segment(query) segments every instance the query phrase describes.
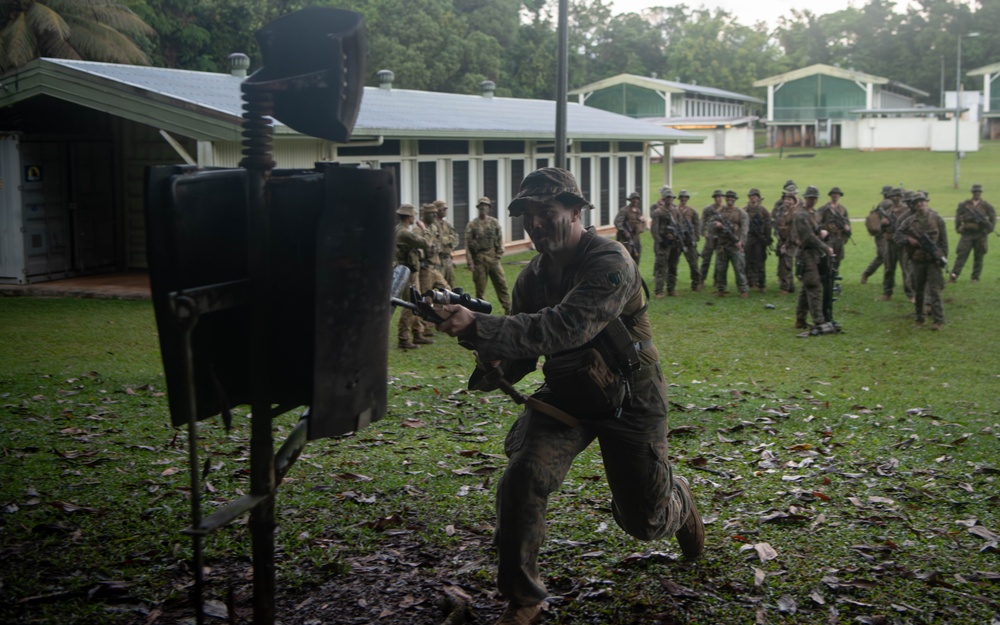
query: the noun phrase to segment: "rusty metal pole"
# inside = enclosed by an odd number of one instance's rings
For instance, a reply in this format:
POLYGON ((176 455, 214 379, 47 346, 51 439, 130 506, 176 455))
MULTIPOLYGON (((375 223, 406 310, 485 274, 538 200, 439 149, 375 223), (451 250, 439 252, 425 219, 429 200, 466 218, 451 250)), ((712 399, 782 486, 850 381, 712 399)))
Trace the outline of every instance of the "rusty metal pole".
POLYGON ((567 109, 568 87, 568 0, 559 0, 558 29, 556 116, 555 141, 555 166, 568 169, 567 154, 567 109))
POLYGON ((271 157, 272 127, 267 117, 273 113, 273 98, 271 93, 244 82, 242 86, 244 102, 243 158, 240 165, 248 171, 248 262, 251 309, 250 375, 252 392, 251 401, 251 495, 265 497, 251 512, 250 527, 252 544, 254 625, 271 625, 274 621, 275 574, 274 559, 275 508, 274 503, 275 476, 269 376, 267 372, 269 324, 268 318, 270 271, 269 260, 270 220, 267 184, 275 164, 271 157))

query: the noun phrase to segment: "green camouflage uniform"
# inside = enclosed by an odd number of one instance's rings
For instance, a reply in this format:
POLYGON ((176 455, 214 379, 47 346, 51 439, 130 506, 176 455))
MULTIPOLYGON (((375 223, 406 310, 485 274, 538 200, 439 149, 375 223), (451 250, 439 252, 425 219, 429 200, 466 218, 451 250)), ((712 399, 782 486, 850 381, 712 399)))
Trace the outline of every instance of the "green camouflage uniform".
MULTIPOLYGON (((632 319, 631 338, 644 344, 639 356, 642 366, 635 374, 631 398, 626 400, 620 415, 591 415, 573 428, 529 407, 523 411, 505 439, 505 451, 510 461, 497 486, 497 524, 494 536, 499 557, 498 588, 515 605, 536 605, 548 596, 536 562, 546 532, 546 509, 549 495, 560 487, 575 457, 597 438, 611 492, 614 519, 628 534, 645 541, 673 535, 688 518, 691 504, 681 488, 676 488, 667 451, 667 393, 657 351, 653 344, 638 268, 622 245, 596 235, 592 228, 583 233, 572 262, 558 275, 547 254, 536 255, 520 274, 514 288, 513 315, 504 317, 476 313, 472 330, 461 338, 486 362, 500 360, 512 383, 536 368, 537 358, 582 348, 619 316, 632 319)), ((533 397, 557 407, 562 401, 545 385, 533 397)))
POLYGON ((942 299, 942 291, 944 287, 943 267, 938 259, 948 255, 947 229, 943 220, 933 209, 928 209, 925 215, 920 214, 919 210, 915 210, 902 219, 894 235, 895 244, 902 248, 907 248, 910 261, 910 273, 914 295, 915 319, 918 323, 923 323, 925 316, 925 298, 929 300, 930 311, 935 324, 944 324, 944 317, 942 299), (938 254, 937 258, 927 253, 919 243, 920 234, 926 234, 931 242, 936 246, 938 254))
POLYGON ((899 266, 906 298, 914 298, 909 272, 908 258, 905 254, 906 249, 895 242, 894 237, 899 224, 910 214, 909 208, 903 202, 897 207, 892 205, 888 211, 890 224, 883 226, 882 237, 885 242, 885 248, 883 286, 883 297, 887 298, 892 296, 896 282, 896 267, 899 266))
POLYGON ((749 219, 744 210, 735 205, 724 205, 711 219, 706 229, 708 236, 714 239, 713 246, 716 255, 715 278, 715 288, 717 293, 723 293, 727 291, 728 269, 731 263, 739 293, 743 294, 748 292, 748 284, 746 275, 744 250, 748 236, 749 226, 749 219), (732 234, 726 233, 723 228, 718 228, 719 224, 726 224, 731 228, 732 234))
MULTIPOLYGON (((721 207, 713 202, 702 209, 701 218, 701 229, 700 233, 703 237, 705 242, 702 250, 700 254, 701 258, 701 264, 699 270, 702 285, 707 278, 714 253, 714 237, 710 230, 711 223, 714 215, 721 207)), ((721 194, 722 192, 717 189, 716 193, 721 194)))
MULTIPOLYGON (((699 265, 699 256, 697 245, 700 240, 701 226, 700 218, 696 210, 684 203, 677 206, 678 213, 683 220, 682 225, 685 238, 685 246, 682 252, 688 264, 692 291, 701 289, 702 278, 699 265)), ((679 193, 686 193, 684 190, 679 193)))
POLYGON ((814 211, 802 206, 796 211, 792 222, 791 241, 796 252, 795 260, 801 283, 796 310, 796 321, 805 324, 807 313, 811 316, 816 327, 828 322, 824 315, 822 285, 819 267, 820 260, 826 253, 826 244, 818 237, 819 228, 814 211))
POLYGON ((834 261, 834 267, 838 269, 845 253, 845 245, 850 236, 848 209, 841 202, 834 206, 831 202, 827 202, 817 211, 817 216, 820 227, 828 231, 827 243, 833 248, 835 256, 834 261))
POLYGON ((795 293, 794 274, 794 265, 795 251, 791 233, 795 213, 805 205, 800 198, 796 198, 796 202, 790 210, 786 210, 783 199, 777 201, 772 212, 772 224, 777 240, 776 250, 777 260, 777 274, 780 290, 786 293, 795 293))
POLYGON ((768 249, 773 243, 771 217, 764 205, 759 203, 755 207, 748 205, 743 208, 749 220, 749 230, 745 250, 746 274, 749 287, 762 290, 766 288, 766 263, 768 255, 768 249))
POLYGON ((951 275, 952 279, 957 279, 961 272, 971 251, 974 252, 973 269, 971 279, 975 281, 979 280, 983 267, 984 256, 988 251, 988 235, 994 231, 996 224, 996 213, 994 207, 988 202, 982 199, 977 205, 971 198, 959 204, 956 213, 955 221, 956 229, 960 236, 956 252, 956 258, 951 275), (983 217, 990 226, 983 226, 969 214, 974 211, 983 217))
MULTIPOLYGON (((884 264, 887 253, 887 245, 882 235, 883 225, 881 222, 883 213, 887 214, 892 206, 892 201, 887 197, 885 197, 869 214, 865 221, 866 228, 875 241, 876 247, 876 256, 866 268, 863 272, 862 277, 863 284, 872 275, 884 264)), ((883 191, 884 196, 887 192, 883 191)))
POLYGON ((473 265, 473 277, 477 298, 484 298, 488 278, 491 280, 498 299, 506 314, 510 314, 511 306, 510 296, 504 270, 500 259, 504 253, 503 237, 499 221, 493 217, 486 214, 485 219, 478 217, 466 226, 465 237, 466 251, 473 265))
POLYGON ((667 292, 671 296, 675 294, 677 278, 677 268, 684 244, 683 238, 682 219, 678 210, 674 205, 661 200, 652 211, 650 231, 654 242, 655 257, 654 268, 654 291, 656 295, 662 295, 665 283, 667 292))
POLYGON ((627 204, 619 210, 614 220, 617 240, 623 243, 637 265, 640 261, 642 249, 641 242, 641 233, 645 231, 646 225, 638 205, 634 208, 627 204))

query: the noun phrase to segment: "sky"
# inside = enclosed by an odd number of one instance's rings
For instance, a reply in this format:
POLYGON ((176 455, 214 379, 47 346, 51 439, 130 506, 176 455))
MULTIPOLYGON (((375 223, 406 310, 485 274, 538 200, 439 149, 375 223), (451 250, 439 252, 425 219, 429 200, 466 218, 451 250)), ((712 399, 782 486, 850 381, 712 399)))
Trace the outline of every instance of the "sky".
MULTIPOLYGON (((671 0, 611 0, 614 13, 637 12, 651 6, 671 6, 684 3, 691 9, 703 6, 710 9, 721 8, 733 14, 742 25, 752 25, 759 21, 764 21, 772 28, 777 26, 778 19, 783 15, 791 16, 791 9, 808 9, 817 14, 824 14, 837 11, 852 6, 861 7, 866 3, 862 0, 825 0, 821 3, 808 0, 690 0, 679 2, 671 0)), ((897 1, 897 6, 907 4, 906 0, 897 1)))

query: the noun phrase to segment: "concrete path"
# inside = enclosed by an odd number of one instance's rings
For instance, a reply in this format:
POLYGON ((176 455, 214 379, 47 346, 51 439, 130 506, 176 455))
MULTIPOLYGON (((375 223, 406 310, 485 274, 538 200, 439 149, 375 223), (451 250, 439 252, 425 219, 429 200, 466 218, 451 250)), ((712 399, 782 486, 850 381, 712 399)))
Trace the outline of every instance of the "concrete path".
POLYGON ((22 285, 12 285, 0 284, 0 296, 74 297, 81 298, 136 300, 150 300, 149 275, 145 272, 122 272, 95 275, 22 285))

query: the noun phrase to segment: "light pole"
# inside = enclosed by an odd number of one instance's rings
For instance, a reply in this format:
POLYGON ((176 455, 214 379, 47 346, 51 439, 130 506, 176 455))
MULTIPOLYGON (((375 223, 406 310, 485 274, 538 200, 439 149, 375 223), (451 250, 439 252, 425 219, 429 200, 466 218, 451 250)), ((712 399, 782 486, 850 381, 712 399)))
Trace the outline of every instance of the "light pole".
POLYGON ((964 34, 960 34, 958 38, 957 55, 956 84, 955 130, 955 153, 954 176, 954 189, 958 189, 959 185, 959 172, 960 150, 959 144, 960 130, 961 104, 960 92, 961 90, 961 55, 962 39, 966 37, 975 37, 979 36, 979 32, 964 34))

